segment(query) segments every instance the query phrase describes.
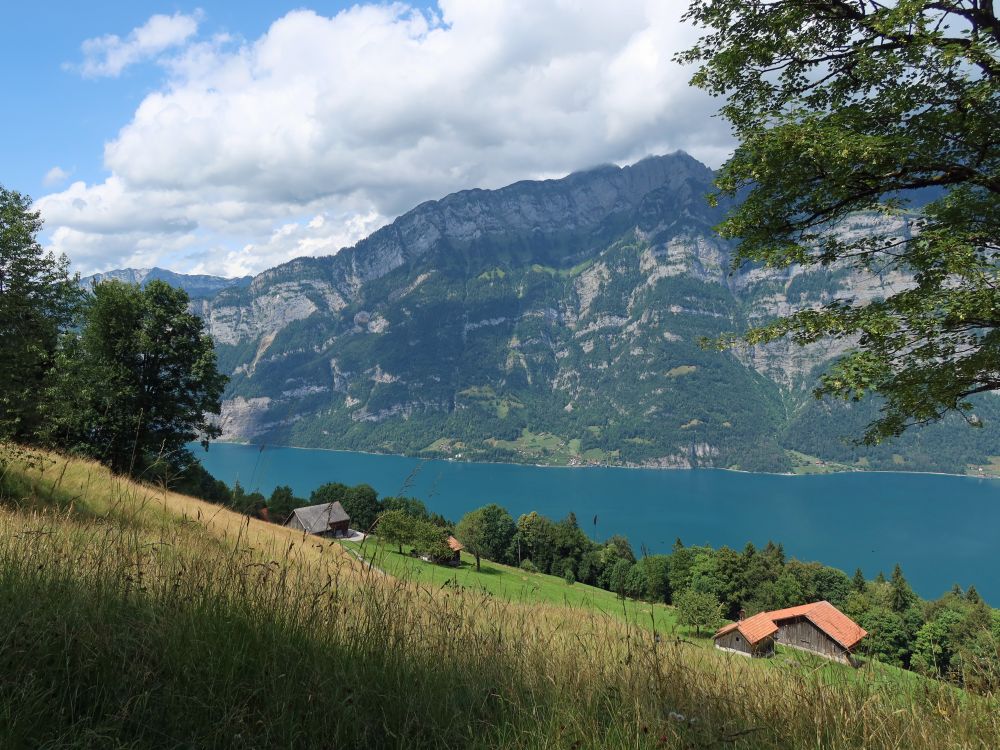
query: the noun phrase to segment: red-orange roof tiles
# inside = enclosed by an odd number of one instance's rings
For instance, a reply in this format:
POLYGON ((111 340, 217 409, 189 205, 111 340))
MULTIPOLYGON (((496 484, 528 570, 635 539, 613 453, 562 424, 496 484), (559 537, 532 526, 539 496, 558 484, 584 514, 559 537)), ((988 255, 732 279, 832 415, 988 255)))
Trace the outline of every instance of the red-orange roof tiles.
POLYGON ((455 552, 459 552, 465 548, 454 536, 449 535, 447 539, 448 546, 455 552))
POLYGON ((827 601, 821 601, 774 611, 760 613, 744 620, 723 627, 714 635, 715 639, 736 629, 745 637, 750 644, 755 644, 764 638, 774 634, 778 629, 778 622, 797 617, 804 616, 832 639, 849 651, 868 634, 865 630, 827 601))

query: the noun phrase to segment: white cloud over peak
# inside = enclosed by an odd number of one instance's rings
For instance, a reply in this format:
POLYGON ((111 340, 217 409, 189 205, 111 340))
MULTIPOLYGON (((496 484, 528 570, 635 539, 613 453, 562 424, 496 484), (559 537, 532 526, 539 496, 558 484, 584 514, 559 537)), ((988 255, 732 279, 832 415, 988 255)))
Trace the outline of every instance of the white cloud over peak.
POLYGON ((124 40, 115 33, 85 40, 80 47, 85 59, 76 67, 85 77, 118 77, 127 66, 154 58, 169 49, 181 46, 196 34, 201 16, 200 11, 190 15, 179 13, 169 16, 160 14, 151 16, 145 24, 132 30, 124 40))
POLYGON ((258 39, 237 44, 224 37, 185 46, 165 62, 166 81, 143 100, 129 123, 104 148, 109 177, 99 184, 76 183, 39 201, 55 250, 66 252, 82 271, 100 270, 138 261, 185 270, 234 274, 258 271, 297 256, 331 254, 423 200, 468 187, 497 187, 519 179, 562 174, 599 163, 633 161, 648 154, 683 149, 716 166, 730 149, 728 129, 711 115, 717 107, 709 97, 688 87, 689 72, 672 63, 672 54, 694 42, 695 32, 679 22, 683 4, 649 0, 497 0, 440 0, 437 13, 426 13, 404 5, 359 5, 328 18, 304 9, 283 15, 258 39))

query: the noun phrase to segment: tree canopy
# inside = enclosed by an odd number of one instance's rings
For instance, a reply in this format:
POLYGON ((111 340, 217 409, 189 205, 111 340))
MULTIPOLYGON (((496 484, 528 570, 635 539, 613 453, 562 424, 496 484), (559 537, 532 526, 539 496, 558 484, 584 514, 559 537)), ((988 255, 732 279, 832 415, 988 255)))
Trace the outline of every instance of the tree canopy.
POLYGON ((711 629, 719 625, 722 620, 721 610, 722 606, 718 600, 713 594, 689 589, 678 594, 674 601, 677 611, 678 623, 684 626, 695 627, 698 636, 703 628, 711 629))
POLYGON ((39 428, 41 395, 46 377, 54 362, 60 334, 74 322, 82 296, 75 279, 68 273, 68 259, 44 251, 36 239, 42 223, 39 213, 31 210, 31 198, 0 186, 0 351, 4 352, 0 360, 0 435, 23 440, 31 436, 39 428))
POLYGON ((414 537, 415 517, 400 509, 390 509, 381 513, 375 530, 379 537, 383 538, 387 543, 397 545, 399 553, 403 554, 402 545, 411 543, 414 537))
POLYGON ((50 438, 58 444, 98 458, 117 471, 136 473, 155 461, 183 467, 191 459, 187 444, 198 437, 206 447, 209 439, 219 434, 219 428, 209 420, 209 414, 219 414, 226 377, 218 372, 213 342, 203 329, 203 321, 187 310, 189 299, 185 291, 156 280, 144 288, 115 281, 96 283, 84 317, 82 333, 65 341, 52 386, 47 428, 50 438))
POLYGON ((469 512, 457 524, 454 534, 464 546, 468 552, 475 557, 478 571, 481 557, 497 561, 502 560, 514 536, 516 529, 513 519, 507 510, 496 504, 491 504, 469 512))
POLYGON ((863 436, 871 444, 956 410, 976 425, 969 395, 1000 389, 1000 137, 1000 26, 992 2, 980 0, 826 0, 693 0, 685 17, 708 32, 678 60, 699 65, 692 83, 726 99, 721 111, 740 143, 718 176, 716 200, 739 199, 719 228, 724 237, 740 241, 735 264, 839 266, 888 282, 884 297, 866 300, 838 299, 750 328, 743 336, 720 339, 720 345, 763 344, 788 336, 800 345, 833 339, 853 348, 823 375, 816 393, 857 400, 874 391, 882 398, 881 412, 863 436), (860 213, 882 217, 871 231, 857 231, 850 225, 860 213))

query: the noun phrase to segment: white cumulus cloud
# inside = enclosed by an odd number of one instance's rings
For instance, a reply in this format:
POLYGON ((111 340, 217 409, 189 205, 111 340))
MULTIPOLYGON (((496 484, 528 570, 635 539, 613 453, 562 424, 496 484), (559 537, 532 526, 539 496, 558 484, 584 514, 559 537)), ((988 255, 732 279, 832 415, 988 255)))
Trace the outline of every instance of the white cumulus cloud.
POLYGON ((101 270, 141 259, 180 270, 235 274, 257 271, 297 256, 331 254, 418 203, 463 188, 500 186, 519 179, 562 174, 599 163, 635 161, 645 155, 683 149, 716 167, 731 147, 728 129, 712 115, 718 104, 686 84, 691 74, 674 63, 671 55, 693 42, 697 32, 679 22, 684 4, 649 0, 440 0, 434 13, 402 5, 357 5, 330 18, 305 9, 278 18, 259 39, 237 42, 223 37, 189 44, 165 62, 166 80, 143 100, 130 121, 105 145, 104 162, 110 176, 97 184, 76 183, 39 201, 54 250, 66 252, 83 271, 101 270))
POLYGON ((43 184, 50 187, 62 184, 69 178, 71 174, 57 165, 47 171, 43 178, 43 184))
POLYGON ((181 46, 197 33, 201 12, 188 15, 177 12, 171 16, 159 14, 151 16, 146 23, 132 30, 124 40, 115 33, 85 40, 81 46, 84 58, 77 68, 85 77, 117 77, 128 66, 157 56, 169 49, 181 46))

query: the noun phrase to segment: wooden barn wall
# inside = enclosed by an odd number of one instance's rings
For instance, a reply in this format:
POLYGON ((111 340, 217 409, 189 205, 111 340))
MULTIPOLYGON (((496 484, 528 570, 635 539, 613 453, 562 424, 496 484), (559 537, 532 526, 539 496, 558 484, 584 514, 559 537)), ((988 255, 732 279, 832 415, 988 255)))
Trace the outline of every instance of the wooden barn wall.
POLYGON ((745 638, 738 631, 733 631, 716 639, 717 646, 748 654, 752 653, 750 647, 745 638))
POLYGON ((845 650, 810 621, 804 618, 799 618, 795 620, 778 623, 779 630, 775 635, 775 641, 779 644, 790 646, 813 652, 840 661, 847 661, 847 656, 845 650))

